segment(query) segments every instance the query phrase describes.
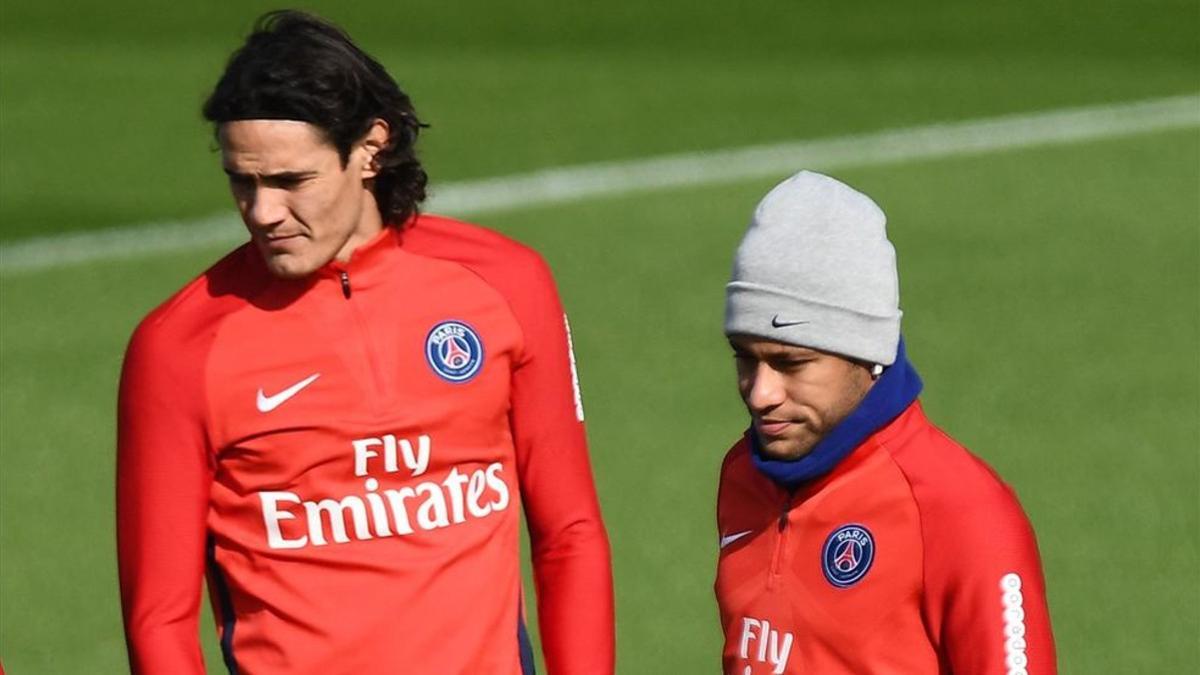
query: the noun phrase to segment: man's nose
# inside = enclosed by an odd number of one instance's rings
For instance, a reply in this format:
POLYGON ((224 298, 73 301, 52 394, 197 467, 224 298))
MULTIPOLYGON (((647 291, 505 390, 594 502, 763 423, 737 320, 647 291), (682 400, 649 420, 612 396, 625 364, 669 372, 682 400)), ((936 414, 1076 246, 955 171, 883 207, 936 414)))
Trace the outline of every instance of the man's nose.
POLYGON ((781 374, 765 363, 760 363, 751 371, 746 394, 746 402, 751 411, 760 412, 769 410, 783 402, 785 395, 785 388, 781 374))
POLYGON ((260 228, 268 228, 278 224, 286 219, 287 211, 283 191, 267 187, 259 186, 250 194, 249 199, 244 208, 244 217, 248 225, 260 228))

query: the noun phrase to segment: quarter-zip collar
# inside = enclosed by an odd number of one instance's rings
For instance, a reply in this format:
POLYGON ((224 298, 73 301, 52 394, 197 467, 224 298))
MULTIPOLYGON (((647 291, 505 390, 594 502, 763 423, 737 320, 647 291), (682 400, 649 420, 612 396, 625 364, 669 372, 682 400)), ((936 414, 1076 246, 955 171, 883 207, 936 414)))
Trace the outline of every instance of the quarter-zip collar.
POLYGON ((783 488, 793 491, 802 485, 826 475, 866 440, 898 417, 917 399, 923 385, 915 369, 907 359, 903 338, 900 339, 895 362, 887 368, 856 408, 840 423, 818 442, 808 454, 796 460, 774 460, 762 455, 758 439, 752 428, 747 431, 753 463, 758 470, 783 488))
POLYGON ((401 254, 401 235, 397 226, 385 225, 383 230, 354 250, 349 260, 344 263, 334 259, 317 269, 314 273, 298 279, 282 279, 270 273, 260 253, 252 242, 243 247, 249 266, 261 276, 262 286, 255 293, 255 303, 271 308, 277 308, 288 305, 309 292, 336 293, 339 298, 349 299, 353 295, 385 281, 394 273, 395 257, 401 254))
POLYGON ((351 299, 354 293, 372 287, 387 276, 383 273, 391 267, 391 258, 399 249, 400 238, 396 228, 385 224, 381 231, 352 251, 349 260, 342 262, 335 258, 319 268, 302 282, 304 290, 322 288, 322 292, 329 292, 329 287, 333 287, 343 299, 351 299))
POLYGON ((382 266, 386 268, 388 259, 399 248, 400 240, 398 228, 385 225, 382 230, 369 240, 352 251, 348 261, 342 262, 335 259, 327 263, 317 271, 317 276, 333 278, 343 285, 347 277, 353 280, 355 289, 371 281, 372 271, 382 266))

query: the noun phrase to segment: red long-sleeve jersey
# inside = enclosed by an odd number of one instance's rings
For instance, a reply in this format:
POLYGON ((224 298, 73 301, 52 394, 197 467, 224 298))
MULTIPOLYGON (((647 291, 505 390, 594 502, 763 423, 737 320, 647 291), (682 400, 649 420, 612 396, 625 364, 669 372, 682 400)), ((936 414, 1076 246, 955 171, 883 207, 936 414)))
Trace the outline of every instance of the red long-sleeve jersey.
POLYGON ((915 402, 900 417, 868 438, 830 473, 790 494, 756 470, 745 438, 731 449, 722 468, 718 502, 720 546, 716 591, 725 635, 724 671, 730 675, 837 673, 976 675, 1050 675, 1057 671, 1040 561, 1032 529, 1014 495, 988 467, 932 425, 915 402))
POLYGON ((203 673, 197 623, 202 580, 207 577, 226 666, 237 673, 529 673, 533 659, 524 625, 519 558, 520 508, 528 519, 545 661, 551 673, 612 673, 613 611, 609 552, 591 476, 568 328, 548 269, 536 253, 492 232, 444 218, 422 215, 402 229, 390 227, 342 263, 332 263, 307 279, 289 281, 272 277, 251 245, 231 253, 149 315, 135 331, 126 355, 120 390, 117 491, 120 582, 131 667, 136 673, 203 673))

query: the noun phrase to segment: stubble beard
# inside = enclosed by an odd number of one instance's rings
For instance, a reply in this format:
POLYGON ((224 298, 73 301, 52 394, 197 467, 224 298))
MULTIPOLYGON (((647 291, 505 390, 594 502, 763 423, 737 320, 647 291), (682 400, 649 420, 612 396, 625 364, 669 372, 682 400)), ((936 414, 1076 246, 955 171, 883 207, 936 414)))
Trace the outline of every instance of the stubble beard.
POLYGON ((844 394, 823 416, 826 422, 821 429, 813 429, 809 420, 800 423, 795 437, 789 438, 766 440, 754 429, 761 452, 769 458, 784 461, 796 461, 808 455, 828 434, 845 420, 861 403, 873 384, 873 380, 854 377, 844 394))

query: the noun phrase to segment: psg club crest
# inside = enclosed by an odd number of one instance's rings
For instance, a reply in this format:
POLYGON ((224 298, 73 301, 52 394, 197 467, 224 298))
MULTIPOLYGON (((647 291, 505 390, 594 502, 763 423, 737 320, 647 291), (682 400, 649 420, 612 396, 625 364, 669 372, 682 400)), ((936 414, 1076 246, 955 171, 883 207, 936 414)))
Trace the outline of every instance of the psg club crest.
POLYGON ((873 536, 865 526, 854 524, 848 524, 837 528, 827 538, 822 549, 822 569, 828 582, 837 588, 847 588, 859 582, 868 572, 873 562, 875 547, 873 536))
POLYGON ((433 327, 427 335, 425 347, 425 356, 430 367, 440 378, 452 383, 465 383, 477 375, 483 362, 484 352, 482 343, 476 331, 464 322, 451 320, 439 323, 433 327))

